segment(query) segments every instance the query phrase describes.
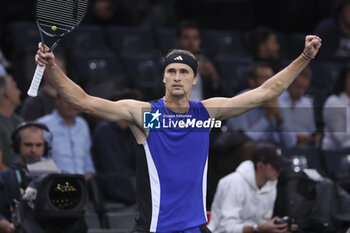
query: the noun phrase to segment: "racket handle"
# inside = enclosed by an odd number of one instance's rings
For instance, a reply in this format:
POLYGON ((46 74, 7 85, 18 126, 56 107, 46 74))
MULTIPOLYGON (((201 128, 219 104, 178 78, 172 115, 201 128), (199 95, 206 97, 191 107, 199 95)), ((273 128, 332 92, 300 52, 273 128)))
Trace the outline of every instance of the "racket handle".
POLYGON ((37 95, 39 86, 45 69, 45 65, 43 66, 37 65, 34 76, 33 77, 29 90, 28 90, 27 94, 32 97, 36 97, 37 95))

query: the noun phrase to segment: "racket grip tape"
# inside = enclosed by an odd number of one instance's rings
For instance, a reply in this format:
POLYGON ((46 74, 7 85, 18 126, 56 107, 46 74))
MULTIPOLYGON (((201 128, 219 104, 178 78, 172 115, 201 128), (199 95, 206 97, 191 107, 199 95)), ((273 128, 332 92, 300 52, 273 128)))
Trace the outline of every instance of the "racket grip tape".
POLYGON ((33 97, 37 96, 39 86, 45 69, 45 65, 43 66, 37 65, 34 76, 33 77, 30 87, 27 93, 29 96, 33 97))

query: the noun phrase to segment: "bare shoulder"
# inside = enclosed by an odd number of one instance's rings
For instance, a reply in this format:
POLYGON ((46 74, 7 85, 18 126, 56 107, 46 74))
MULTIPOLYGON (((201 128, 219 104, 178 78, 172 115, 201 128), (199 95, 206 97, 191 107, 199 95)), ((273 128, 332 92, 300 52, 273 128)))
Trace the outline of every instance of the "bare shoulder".
POLYGON ((151 109, 151 104, 148 102, 136 100, 130 99, 126 99, 118 101, 114 102, 117 103, 119 102, 127 106, 131 109, 141 109, 139 108, 151 109))
POLYGON ((150 111, 151 109, 151 104, 147 102, 129 99, 124 99, 126 100, 122 100, 114 102, 116 106, 117 107, 126 108, 128 112, 130 112, 134 121, 136 121, 136 123, 140 123, 142 115, 144 111, 150 111))

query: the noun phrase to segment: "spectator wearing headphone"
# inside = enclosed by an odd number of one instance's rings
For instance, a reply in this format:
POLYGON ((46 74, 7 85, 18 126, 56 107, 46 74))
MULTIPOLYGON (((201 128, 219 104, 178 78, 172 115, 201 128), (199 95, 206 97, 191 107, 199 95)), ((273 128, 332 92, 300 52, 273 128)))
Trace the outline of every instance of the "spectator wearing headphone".
POLYGON ((43 155, 47 155, 50 148, 44 138, 44 131, 50 132, 47 127, 43 124, 32 122, 22 122, 13 132, 11 138, 14 151, 20 155, 19 161, 13 164, 7 169, 0 173, 0 232, 12 233, 17 232, 15 225, 11 217, 11 207, 13 203, 13 200, 19 200, 29 182, 27 166, 27 161, 39 161, 43 155))

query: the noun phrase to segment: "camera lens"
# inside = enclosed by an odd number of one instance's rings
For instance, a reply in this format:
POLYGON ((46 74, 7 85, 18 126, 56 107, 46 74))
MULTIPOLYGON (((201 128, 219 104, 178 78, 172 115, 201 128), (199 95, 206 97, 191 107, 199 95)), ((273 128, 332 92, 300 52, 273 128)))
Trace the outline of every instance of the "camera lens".
POLYGON ((75 208, 81 201, 83 197, 82 194, 82 189, 81 185, 77 182, 77 180, 70 178, 56 178, 58 179, 54 179, 49 188, 49 199, 52 205, 56 208, 62 210, 69 210, 75 208))

